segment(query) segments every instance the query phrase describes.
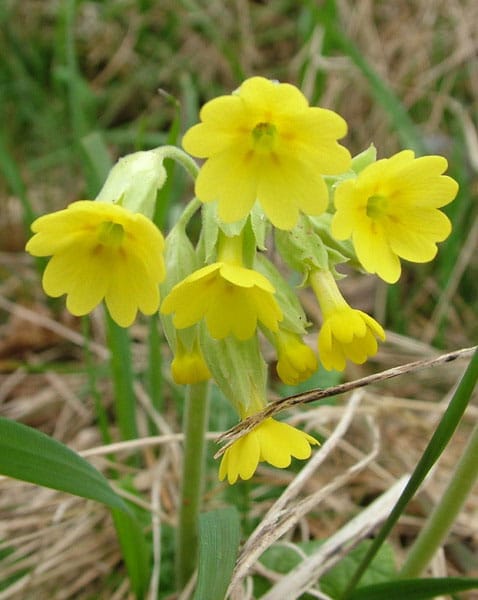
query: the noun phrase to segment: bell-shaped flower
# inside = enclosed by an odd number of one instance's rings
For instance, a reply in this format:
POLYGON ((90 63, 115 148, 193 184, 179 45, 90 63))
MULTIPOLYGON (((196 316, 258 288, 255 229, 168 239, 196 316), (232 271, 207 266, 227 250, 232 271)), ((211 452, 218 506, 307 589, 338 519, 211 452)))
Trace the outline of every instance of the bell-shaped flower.
POLYGON ((293 457, 302 460, 311 457, 311 445, 317 445, 318 441, 310 435, 282 422, 269 418, 263 421, 252 430, 238 439, 230 446, 225 451, 220 464, 219 475, 219 480, 227 479, 230 484, 234 484, 238 478, 248 480, 253 476, 260 462, 266 462, 277 468, 285 468, 290 465, 293 457))
POLYGON ((307 379, 317 370, 318 366, 317 358, 314 352, 308 345, 303 342, 301 337, 297 334, 281 329, 278 333, 274 335, 278 358, 276 367, 277 373, 282 381, 288 385, 295 385, 307 379))
POLYGON ((318 336, 318 345, 319 359, 326 370, 344 370, 347 359, 357 364, 361 364, 376 353, 378 349, 377 339, 385 340, 385 333, 380 324, 367 314, 348 305, 341 293, 331 272, 326 270, 311 272, 309 279, 311 285, 317 297, 323 316, 323 323, 318 336))
POLYGON ((255 270, 244 267, 242 262, 243 246, 242 235, 229 237, 221 233, 218 241, 217 262, 195 271, 174 286, 162 303, 161 310, 163 314, 174 314, 173 323, 177 329, 182 329, 198 323, 203 319, 211 336, 216 339, 222 339, 233 334, 238 340, 247 340, 253 336, 259 323, 274 333, 278 328, 278 323, 282 318, 282 312, 274 296, 275 288, 265 276, 255 270))
POLYGON ((174 357, 171 364, 171 371, 174 381, 179 384, 193 384, 208 380, 212 377, 210 372, 198 343, 194 343, 192 348, 188 349, 181 341, 178 336, 174 357))
POLYGON ((35 256, 51 256, 43 275, 43 288, 48 296, 57 297, 66 294, 66 306, 73 315, 80 316, 89 313, 104 299, 112 319, 124 327, 131 325, 138 311, 151 315, 158 310, 160 300, 159 283, 166 277, 163 255, 164 237, 151 220, 139 213, 133 213, 117 204, 86 200, 72 203, 65 209, 38 218, 32 225, 33 236, 26 245, 26 251, 35 256))

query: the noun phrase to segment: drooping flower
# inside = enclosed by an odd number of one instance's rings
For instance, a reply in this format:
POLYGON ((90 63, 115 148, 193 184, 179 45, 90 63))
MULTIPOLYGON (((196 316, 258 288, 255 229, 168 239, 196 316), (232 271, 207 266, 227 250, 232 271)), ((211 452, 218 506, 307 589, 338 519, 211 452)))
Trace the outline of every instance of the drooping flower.
POLYGON ((66 306, 73 315, 80 316, 89 313, 104 299, 111 316, 120 326, 127 327, 134 321, 138 310, 149 315, 158 310, 160 300, 159 283, 164 279, 165 271, 163 256, 164 241, 161 233, 152 222, 142 214, 134 213, 116 204, 86 200, 72 203, 65 209, 38 218, 32 225, 33 236, 27 244, 26 250, 34 256, 52 256, 43 274, 43 288, 48 296, 57 297, 67 294, 66 306))
POLYGON ((259 462, 266 462, 277 468, 285 468, 289 466, 293 457, 304 460, 311 456, 311 446, 318 444, 317 440, 311 436, 287 424, 268 418, 262 422, 251 431, 240 438, 227 448, 222 458, 219 471, 219 479, 223 480, 227 477, 228 483, 233 484, 240 478, 246 481, 252 477, 258 466, 259 462))
POLYGON ((179 384, 193 384, 208 380, 212 377, 200 348, 197 342, 194 344, 192 349, 188 350, 178 338, 176 350, 174 357, 171 364, 171 371, 174 381, 179 384))
POLYGON ((295 385, 309 378, 317 369, 318 365, 316 356, 314 352, 308 345, 304 343, 299 335, 281 329, 274 337, 278 355, 278 361, 276 367, 278 375, 283 382, 288 385, 295 385))
POLYGON ((339 290, 332 274, 324 270, 311 273, 309 279, 319 302, 323 317, 323 323, 318 335, 318 344, 319 358, 323 366, 328 370, 334 369, 341 371, 345 368, 347 359, 357 364, 361 364, 376 353, 378 348, 377 338, 383 341, 386 335, 380 324, 367 314, 348 305, 339 290))
POLYGON ((281 229, 293 229, 298 219, 299 211, 309 215, 320 215, 328 206, 328 192, 322 176, 342 173, 349 168, 351 158, 347 149, 336 142, 346 134, 347 126, 342 117, 330 110, 309 106, 307 100, 296 87, 285 83, 277 83, 261 77, 248 78, 231 96, 221 96, 206 103, 200 113, 201 122, 187 131, 183 139, 184 149, 194 156, 207 159, 196 180, 196 195, 203 202, 218 201, 218 217, 225 222, 234 222, 246 217, 257 199, 272 224, 281 229))
POLYGON ((256 330, 258 321, 271 331, 277 331, 282 315, 274 295, 274 288, 264 276, 253 270, 234 264, 222 262, 216 262, 194 272, 174 287, 162 303, 161 310, 164 314, 174 313, 173 322, 175 327, 179 329, 186 328, 204 319, 210 334, 213 338, 221 339, 231 334, 241 340, 245 340, 253 336, 256 330))
POLYGON ((433 259, 437 251, 437 243, 446 239, 451 231, 451 224, 446 215, 438 209, 452 201, 457 194, 458 184, 450 177, 443 175, 447 167, 446 159, 439 156, 427 156, 416 158, 411 150, 405 150, 387 159, 380 160, 364 168, 356 179, 345 180, 337 186, 334 199, 336 210, 331 229, 334 236, 341 241, 351 237, 358 259, 366 271, 375 273, 387 282, 392 283, 397 281, 401 272, 400 258, 419 263, 427 262, 433 259))

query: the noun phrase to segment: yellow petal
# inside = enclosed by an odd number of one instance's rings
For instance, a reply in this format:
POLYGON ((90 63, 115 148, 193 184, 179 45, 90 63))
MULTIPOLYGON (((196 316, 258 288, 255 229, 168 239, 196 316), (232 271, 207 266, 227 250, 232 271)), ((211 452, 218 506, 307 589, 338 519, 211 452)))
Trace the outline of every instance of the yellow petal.
POLYGON ((242 136, 244 128, 248 127, 248 116, 240 99, 234 96, 221 96, 206 103, 201 110, 200 117, 203 122, 190 128, 183 137, 182 144, 185 150, 194 156, 205 158, 218 154, 234 144, 238 136, 242 136))
POLYGON ((369 221, 366 227, 356 230, 353 234, 353 241, 357 256, 364 269, 370 273, 376 273, 388 283, 395 283, 400 276, 401 270, 400 262, 397 256, 391 249, 389 243, 381 225, 369 221))
POLYGON ((238 95, 248 108, 260 113, 267 119, 268 114, 273 115, 276 113, 292 113, 304 111, 308 108, 308 102, 302 93, 295 86, 285 83, 276 83, 262 77, 253 77, 246 80, 241 86, 238 91, 238 95))
POLYGON ((134 321, 138 309, 145 314, 150 315, 156 312, 159 306, 159 290, 157 282, 149 277, 144 265, 132 254, 125 253, 120 260, 115 261, 111 267, 113 271, 105 297, 106 304, 113 319, 121 326, 128 327, 134 321))
POLYGON ((322 178, 316 168, 312 170, 309 166, 299 159, 282 158, 278 156, 275 164, 268 163, 262 173, 257 192, 258 199, 266 214, 274 226, 286 230, 292 229, 296 225, 300 209, 311 215, 320 215, 325 211, 328 201, 328 193, 322 178))
POLYGON ((234 148, 214 156, 205 162, 200 171, 196 181, 195 193, 202 202, 219 201, 218 208, 219 217, 226 222, 233 222, 241 219, 249 213, 256 199, 257 183, 256 165, 243 150, 234 148))
POLYGON ((274 293, 275 289, 268 279, 260 273, 252 269, 243 268, 233 264, 223 263, 220 269, 220 273, 223 278, 234 285, 246 288, 250 288, 256 286, 270 293, 274 293))

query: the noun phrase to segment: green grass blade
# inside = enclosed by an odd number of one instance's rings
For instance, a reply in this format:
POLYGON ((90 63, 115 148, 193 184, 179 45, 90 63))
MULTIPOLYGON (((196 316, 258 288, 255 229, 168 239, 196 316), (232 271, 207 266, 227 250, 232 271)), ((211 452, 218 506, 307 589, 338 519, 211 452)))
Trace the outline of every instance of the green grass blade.
POLYGON ((478 349, 474 354, 443 416, 402 494, 377 535, 369 551, 351 578, 349 586, 345 592, 343 598, 349 600, 352 592, 382 544, 431 469, 446 447, 458 425, 467 407, 478 378, 478 349))
POLYGON ((478 578, 465 578, 451 577, 449 578, 413 579, 405 580, 397 580, 384 583, 361 587, 350 596, 350 600, 425 600, 448 594, 453 594, 457 592, 469 590, 478 589, 478 578))
POLYGON ((476 425, 465 448, 457 462, 450 480, 433 511, 420 531, 413 545, 409 550, 400 574, 403 578, 417 577, 423 572, 445 540, 449 532, 459 515, 478 478, 478 425, 476 425))
POLYGON ((101 433, 101 437, 103 444, 108 444, 112 443, 112 438, 109 429, 109 424, 107 410, 103 403, 103 399, 98 384, 98 370, 97 365, 90 349, 91 336, 90 329, 90 320, 88 316, 82 317, 82 333, 85 341, 84 350, 84 357, 89 396, 93 399, 98 426, 101 433))
POLYGON ((98 192, 102 185, 108 173, 113 165, 107 144, 101 131, 93 131, 80 139, 80 147, 82 162, 88 182, 88 187, 91 192, 98 192))
POLYGON ((129 334, 128 330, 117 325, 112 319, 108 313, 106 313, 107 335, 108 345, 110 352, 110 364, 115 395, 115 404, 116 416, 122 440, 133 439, 138 437, 136 422, 135 407, 135 396, 133 387, 134 379, 134 375, 132 365, 132 359, 129 334))
POLYGON ((146 539, 145 534, 138 520, 123 512, 117 510, 113 510, 112 515, 118 539, 121 547, 123 559, 125 563, 131 588, 137 600, 141 600, 145 597, 149 584, 151 572, 151 550, 150 545, 146 539))
POLYGON ((29 232, 30 225, 33 221, 35 217, 33 210, 27 196, 26 188, 19 170, 16 163, 7 146, 7 143, 1 131, 0 134, 0 172, 8 185, 12 193, 16 195, 20 200, 23 210, 23 221, 25 230, 29 232))
POLYGON ((101 502, 110 507, 123 510, 128 510, 124 502, 112 489, 104 476, 85 460, 65 445, 43 433, 17 422, 0 417, 0 473, 7 476, 101 502))
POLYGON ((201 515, 199 521, 199 564, 197 585, 194 600, 223 600, 230 582, 237 554, 240 538, 240 525, 239 514, 235 508, 229 507, 208 512, 201 515))
MULTIPOLYGON (((159 327, 160 329, 159 315, 156 313, 150 317, 149 322, 148 351, 148 389, 152 404, 156 411, 161 412, 163 409, 163 390, 162 361, 161 346, 162 340, 159 327)), ((152 424, 153 433, 157 431, 156 425, 152 424)))

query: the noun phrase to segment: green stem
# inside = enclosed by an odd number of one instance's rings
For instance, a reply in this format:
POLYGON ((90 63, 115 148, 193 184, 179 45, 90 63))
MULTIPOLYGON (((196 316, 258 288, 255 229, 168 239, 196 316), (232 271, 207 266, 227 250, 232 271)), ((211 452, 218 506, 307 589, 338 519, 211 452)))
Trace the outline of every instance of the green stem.
POLYGON ((203 490, 205 463, 205 435, 208 418, 208 381, 188 386, 184 419, 185 444, 182 483, 179 512, 179 520, 177 538, 176 572, 179 589, 183 589, 195 570, 197 563, 198 531, 198 523, 201 499, 203 490))
POLYGON ((189 174, 194 181, 199 173, 199 167, 192 157, 185 152, 181 149, 176 146, 170 145, 164 145, 166 146, 161 146, 155 149, 155 152, 159 154, 165 158, 170 158, 174 160, 180 164, 189 174))
POLYGON ((193 198, 186 206, 182 213, 177 221, 176 226, 181 226, 185 229, 193 215, 195 214, 202 204, 197 198, 193 198))
POLYGON ((419 576, 432 559, 437 549, 441 546, 460 511, 467 497, 471 491, 478 477, 478 424, 474 429, 466 448, 457 465, 447 489, 420 533, 410 551, 400 573, 400 577, 411 578, 419 576))

